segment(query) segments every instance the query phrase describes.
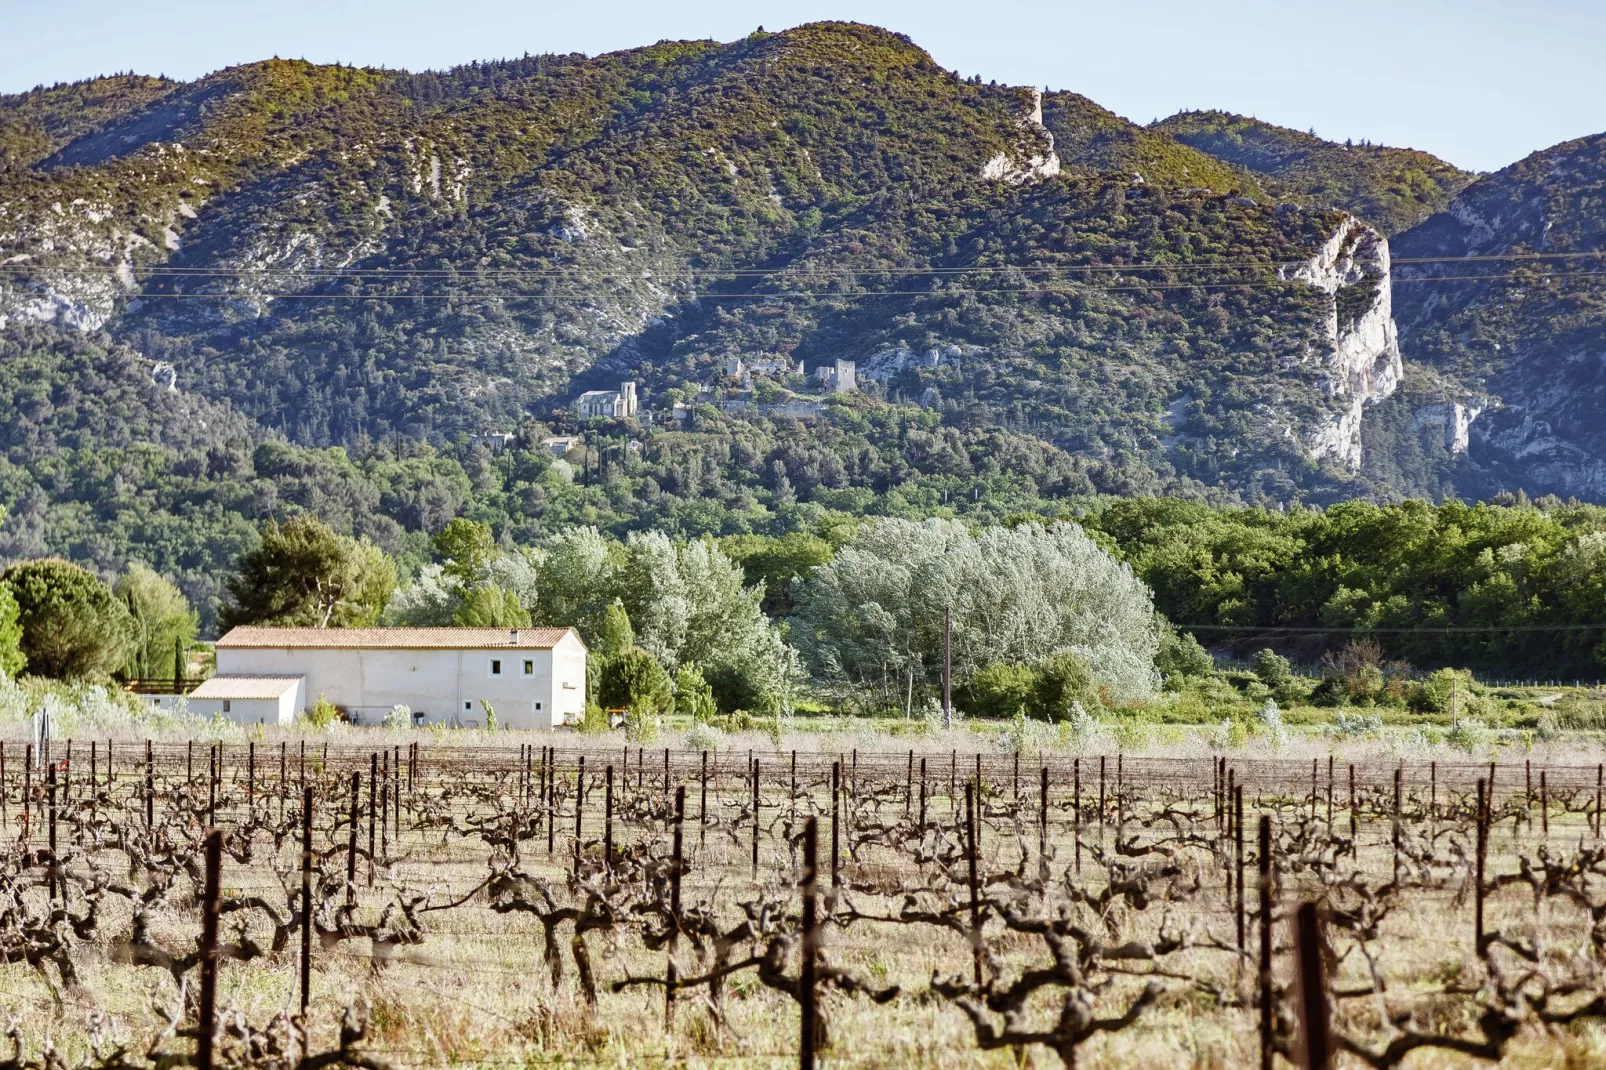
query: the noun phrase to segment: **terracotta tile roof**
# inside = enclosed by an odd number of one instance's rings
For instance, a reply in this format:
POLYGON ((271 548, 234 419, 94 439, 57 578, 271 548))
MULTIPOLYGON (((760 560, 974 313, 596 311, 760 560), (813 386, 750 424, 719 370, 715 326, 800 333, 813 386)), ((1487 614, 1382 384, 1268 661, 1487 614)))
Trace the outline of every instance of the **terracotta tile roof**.
POLYGON ((241 626, 233 629, 216 642, 218 648, 391 649, 550 649, 574 630, 562 627, 488 628, 417 627, 376 628, 309 628, 241 626))
POLYGON ((276 699, 294 690, 302 680, 302 676, 274 675, 224 675, 213 677, 199 684, 188 697, 206 699, 276 699))

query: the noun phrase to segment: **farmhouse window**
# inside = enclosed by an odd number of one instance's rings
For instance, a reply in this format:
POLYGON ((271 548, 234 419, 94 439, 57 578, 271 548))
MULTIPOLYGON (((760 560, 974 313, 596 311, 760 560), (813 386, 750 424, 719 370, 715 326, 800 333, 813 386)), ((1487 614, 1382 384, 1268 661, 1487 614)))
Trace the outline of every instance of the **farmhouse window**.
POLYGON ((493 677, 498 677, 502 675, 502 663, 501 659, 490 659, 490 675, 493 677))

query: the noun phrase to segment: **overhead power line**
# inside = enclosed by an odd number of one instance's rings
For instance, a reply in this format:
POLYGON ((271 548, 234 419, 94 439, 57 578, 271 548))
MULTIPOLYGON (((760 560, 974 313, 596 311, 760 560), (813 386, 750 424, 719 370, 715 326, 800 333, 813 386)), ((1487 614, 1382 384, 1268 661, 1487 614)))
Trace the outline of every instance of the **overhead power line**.
MULTIPOLYGON (((603 270, 601 275, 624 275, 657 281, 704 278, 725 279, 789 278, 808 279, 882 275, 927 276, 1016 273, 1119 274, 1143 271, 1298 270, 1304 260, 1153 261, 1130 263, 1053 264, 1017 264, 957 266, 891 266, 751 268, 687 268, 625 272, 603 270)), ((599 272, 586 268, 536 269, 489 267, 473 265, 427 268, 225 267, 157 264, 137 269, 145 278, 228 277, 286 275, 310 279, 393 279, 397 278, 530 279, 588 277, 599 272)), ((1478 256, 1395 258, 1391 266, 1518 261, 1524 262, 1606 257, 1605 250, 1592 252, 1487 254, 1478 256)), ((125 266, 49 266, 43 271, 55 275, 116 276, 130 269, 125 266)), ((40 267, 23 260, 0 264, 0 272, 28 275, 39 273, 40 267)), ((1473 276, 1477 278, 1497 278, 1502 276, 1473 276)))
MULTIPOLYGON (((1037 286, 1019 287, 944 287, 928 289, 838 291, 832 290, 773 290, 730 292, 704 289, 691 294, 691 300, 773 300, 786 299, 863 300, 893 297, 941 297, 959 295, 1034 295, 1039 296, 1194 290, 1223 290, 1291 285, 1290 280, 1261 279, 1224 282, 1135 283, 1128 285, 1037 286)), ((343 301, 478 301, 487 300, 522 301, 596 301, 596 291, 542 293, 469 289, 456 292, 410 292, 338 293, 298 291, 258 291, 224 290, 193 292, 132 291, 118 295, 127 299, 241 301, 255 299, 343 301)), ((1401 283, 1445 283, 1463 281, 1505 281, 1528 278, 1516 275, 1494 276, 1450 276, 1395 280, 1401 283)), ((1548 279, 1606 277, 1606 271, 1553 274, 1548 279)))
POLYGON ((1466 633, 1515 632, 1554 632, 1587 631, 1606 629, 1606 622, 1589 624, 1514 625, 1463 625, 1396 627, 1320 627, 1265 625, 1187 624, 1173 624, 1174 629, 1188 631, 1225 631, 1258 634, 1276 633, 1289 634, 1411 634, 1436 635, 1466 633))

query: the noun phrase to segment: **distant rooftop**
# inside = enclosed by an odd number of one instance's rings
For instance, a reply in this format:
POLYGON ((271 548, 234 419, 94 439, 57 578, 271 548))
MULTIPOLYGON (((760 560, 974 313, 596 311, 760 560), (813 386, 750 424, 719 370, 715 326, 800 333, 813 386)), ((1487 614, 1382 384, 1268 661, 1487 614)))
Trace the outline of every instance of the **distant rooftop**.
POLYGON ((486 648, 551 649, 574 629, 562 627, 487 628, 419 627, 374 628, 330 628, 241 626, 233 629, 219 639, 215 645, 220 649, 267 648, 338 649, 482 649, 486 648))
POLYGON ((201 699, 276 699, 295 690, 304 677, 298 676, 274 675, 223 675, 210 678, 196 687, 189 697, 201 699))

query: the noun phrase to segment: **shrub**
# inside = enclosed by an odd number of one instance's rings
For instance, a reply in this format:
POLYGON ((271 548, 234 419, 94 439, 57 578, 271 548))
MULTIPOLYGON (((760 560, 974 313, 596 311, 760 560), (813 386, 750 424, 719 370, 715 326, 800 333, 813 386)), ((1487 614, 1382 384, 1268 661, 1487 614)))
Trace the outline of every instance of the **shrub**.
POLYGON ((413 727, 413 720, 411 708, 404 704, 396 704, 384 715, 383 726, 389 729, 403 729, 413 727))
POLYGON ((1381 715, 1356 713, 1350 715, 1340 710, 1323 730, 1326 734, 1343 738, 1350 738, 1376 735, 1382 733, 1383 723, 1381 715))
POLYGON ((675 689, 675 710, 678 715, 686 717, 698 724, 708 724, 718 712, 712 689, 696 666, 684 664, 677 673, 675 689))
POLYGON ((1280 709, 1274 700, 1268 698, 1256 713, 1256 719, 1263 730, 1267 733, 1269 741, 1274 749, 1281 749, 1287 742, 1287 732, 1280 709))
POLYGON ((1208 676, 1214 669, 1213 659, 1191 633, 1180 633, 1167 626, 1162 629, 1160 645, 1156 658, 1156 668, 1170 681, 1188 677, 1208 676))
POLYGON ((1032 693, 1033 714, 1047 720, 1066 720, 1076 704, 1093 705, 1098 704, 1098 696, 1094 688, 1093 676, 1086 663, 1073 652, 1064 651, 1050 657, 1038 670, 1032 693))
POLYGON ((1293 680, 1294 676, 1290 663, 1286 659, 1269 648, 1264 648, 1254 654, 1251 665, 1256 675, 1274 693, 1286 687, 1293 680))
POLYGON ((630 649, 617 656, 605 659, 599 693, 600 704, 606 708, 623 709, 661 715, 674 708, 674 692, 669 676, 657 659, 639 647, 630 649))
POLYGON ((720 729, 709 723, 699 722, 694 724, 692 728, 686 735, 684 739, 684 747, 689 750, 698 751, 706 750, 717 751, 723 746, 725 738, 724 734, 720 729))
POLYGON ((326 728, 341 720, 341 715, 337 706, 327 700, 324 694, 320 693, 316 702, 304 712, 302 719, 304 723, 311 727, 322 729, 326 728))
POLYGON ((605 709, 595 702, 587 702, 581 720, 577 723, 576 728, 581 734, 594 735, 608 732, 611 728, 609 717, 605 709))
POLYGON ((1039 712, 1033 694, 1038 682, 1038 674, 1028 666, 1011 662, 990 662, 975 672, 959 691, 956 699, 974 716, 998 719, 1013 717, 1024 708, 1030 707, 1034 716, 1039 712))
POLYGON ((1487 741, 1488 733, 1484 726, 1479 720, 1472 718, 1462 718, 1445 735, 1446 743, 1470 754, 1474 753, 1487 741))

